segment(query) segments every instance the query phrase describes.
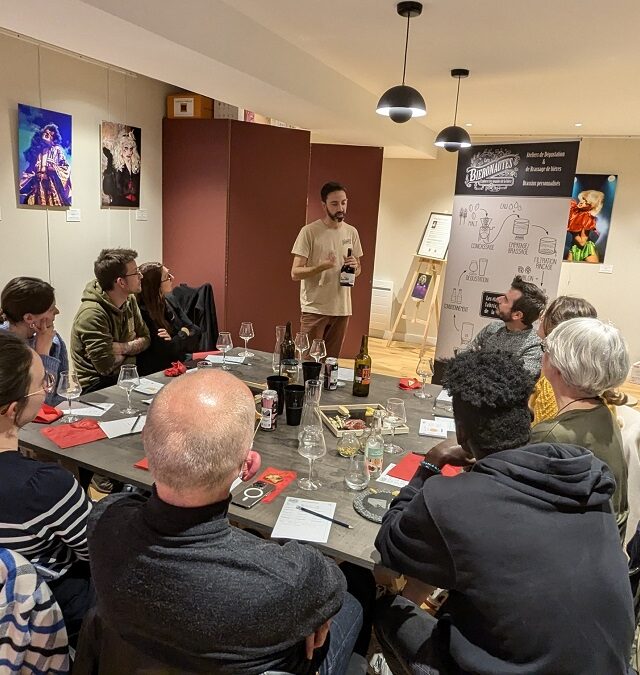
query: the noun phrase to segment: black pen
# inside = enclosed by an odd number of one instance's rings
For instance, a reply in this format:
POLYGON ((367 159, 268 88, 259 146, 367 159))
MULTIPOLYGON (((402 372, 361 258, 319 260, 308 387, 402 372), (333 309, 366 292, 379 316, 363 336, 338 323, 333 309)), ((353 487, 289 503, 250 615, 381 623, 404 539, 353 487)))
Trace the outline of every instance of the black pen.
POLYGON ((297 506, 298 509, 302 511, 316 516, 329 521, 336 524, 349 529, 353 529, 352 525, 346 523, 323 514, 318 513, 314 511, 308 509, 302 506, 297 506))
POLYGON ((142 416, 142 414, 139 414, 136 418, 133 424, 129 433, 131 433, 130 434, 134 432, 134 430, 142 416))
POLYGON ((104 412, 107 411, 103 407, 97 404, 81 399, 78 399, 79 403, 95 408, 104 412))

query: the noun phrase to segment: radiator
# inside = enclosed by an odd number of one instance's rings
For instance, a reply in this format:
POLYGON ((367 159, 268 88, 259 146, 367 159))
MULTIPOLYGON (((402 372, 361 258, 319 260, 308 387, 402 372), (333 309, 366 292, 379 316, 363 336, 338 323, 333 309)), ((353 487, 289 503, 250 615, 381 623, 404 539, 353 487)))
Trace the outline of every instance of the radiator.
POLYGON ((371 303, 370 326, 370 333, 377 332, 383 333, 389 330, 392 318, 391 315, 393 303, 393 282, 374 279, 373 281, 371 303))

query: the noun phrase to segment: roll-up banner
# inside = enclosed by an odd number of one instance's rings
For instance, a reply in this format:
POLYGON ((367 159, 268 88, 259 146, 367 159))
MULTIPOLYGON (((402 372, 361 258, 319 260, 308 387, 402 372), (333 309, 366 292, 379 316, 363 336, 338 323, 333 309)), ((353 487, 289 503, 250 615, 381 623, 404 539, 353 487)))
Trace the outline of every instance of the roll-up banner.
POLYGON ((567 223, 580 141, 556 142, 505 143, 473 146, 468 151, 459 153, 453 209, 453 217, 436 350, 436 366, 433 381, 440 382, 445 360, 453 356, 456 350, 469 342, 488 323, 496 320, 496 298, 508 290, 512 279, 517 275, 542 287, 551 299, 557 292, 567 228, 567 223))

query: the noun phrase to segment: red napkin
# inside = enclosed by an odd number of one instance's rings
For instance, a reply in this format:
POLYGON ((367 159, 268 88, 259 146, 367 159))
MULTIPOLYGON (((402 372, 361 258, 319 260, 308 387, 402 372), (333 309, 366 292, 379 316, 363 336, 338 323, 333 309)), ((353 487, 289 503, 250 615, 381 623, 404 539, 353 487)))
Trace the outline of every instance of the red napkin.
POLYGON ((145 456, 143 459, 134 464, 134 467, 146 470, 149 470, 148 464, 148 460, 145 456))
POLYGON ((33 421, 37 423, 48 424, 58 419, 63 416, 63 412, 54 407, 47 404, 43 403, 37 415, 33 421))
MULTIPOLYGON (((420 462, 424 459, 424 455, 420 455, 412 453, 405 456, 388 474, 392 477, 404 480, 411 480, 415 473, 420 462)), ((442 468, 442 475, 449 477, 455 476, 462 472, 462 468, 446 464, 442 468)))
POLYGON ((260 480, 272 483, 275 487, 275 490, 266 496, 262 501, 264 503, 270 503, 292 482, 296 479, 297 475, 296 471, 281 470, 268 466, 256 480, 260 480))
POLYGON ((194 352, 192 355, 192 359, 195 361, 204 360, 207 356, 212 355, 219 355, 223 353, 220 351, 204 351, 202 352, 194 352))
POLYGON ((176 377, 183 374, 187 371, 186 367, 181 361, 175 361, 177 362, 172 362, 172 366, 164 370, 164 375, 171 377, 176 377))
POLYGON ((41 433, 47 437, 59 447, 63 449, 80 445, 107 438, 107 436, 95 420, 85 419, 69 424, 62 424, 41 430, 41 433))
POLYGON ((419 389, 422 385, 420 381, 414 378, 400 378, 398 385, 401 389, 408 390, 419 389))

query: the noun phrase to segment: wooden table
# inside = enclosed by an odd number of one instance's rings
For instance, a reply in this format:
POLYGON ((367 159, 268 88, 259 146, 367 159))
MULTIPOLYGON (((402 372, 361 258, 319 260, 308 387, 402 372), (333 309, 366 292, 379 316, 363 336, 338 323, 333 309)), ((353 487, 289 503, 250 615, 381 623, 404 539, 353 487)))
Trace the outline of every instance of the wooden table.
MULTIPOLYGON (((335 517, 354 525, 352 530, 332 525, 328 543, 315 545, 330 556, 370 568, 375 563, 373 543, 379 526, 358 516, 352 504, 355 492, 348 489, 343 481, 349 460, 338 455, 336 449, 338 439, 326 428, 327 455, 316 463, 316 470, 323 487, 313 492, 301 490, 294 481, 270 504, 260 503, 248 511, 231 505, 230 516, 232 520, 269 534, 274 526, 286 495, 337 502, 335 517)), ((145 455, 140 434, 99 441, 66 449, 60 449, 41 433, 43 425, 31 423, 20 431, 20 445, 58 459, 63 459, 111 478, 145 488, 152 485, 151 473, 132 466, 145 455)), ((412 391, 401 390, 397 385, 397 378, 374 374, 368 398, 356 398, 351 395, 351 383, 334 391, 322 390, 321 405, 355 403, 385 403, 388 397, 397 396, 405 401, 409 434, 396 435, 396 441, 407 451, 426 452, 437 440, 418 436, 419 419, 433 417, 433 402, 441 387, 427 384, 427 389, 435 398, 422 400, 415 397, 412 391)), ((308 461, 297 453, 297 437, 300 427, 287 426, 282 416, 275 432, 258 432, 253 447, 261 453, 263 468, 292 469, 303 477, 308 470, 308 461)), ((270 353, 256 352, 256 356, 247 360, 250 365, 236 365, 232 372, 244 381, 263 383, 272 372, 270 353)), ((116 385, 82 397, 94 403, 111 402, 116 403, 100 420, 115 419, 126 416, 119 412, 126 401, 126 393, 116 385)), ((132 401, 141 412, 146 412, 147 406, 140 401, 150 396, 133 392, 132 401)), ((395 462, 404 455, 385 455, 384 465, 395 462)), ((166 383, 172 379, 157 373, 149 378, 166 383)), ((439 415, 447 413, 437 409, 439 415)))

